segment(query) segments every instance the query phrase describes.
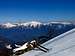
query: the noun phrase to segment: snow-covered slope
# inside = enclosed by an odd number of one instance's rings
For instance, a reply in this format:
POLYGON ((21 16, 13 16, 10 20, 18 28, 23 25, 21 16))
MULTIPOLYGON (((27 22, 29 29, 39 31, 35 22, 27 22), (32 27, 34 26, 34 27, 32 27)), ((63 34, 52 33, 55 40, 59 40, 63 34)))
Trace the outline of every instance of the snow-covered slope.
POLYGON ((44 43, 43 46, 49 49, 51 49, 49 52, 45 53, 43 51, 37 50, 33 50, 28 52, 21 55, 19 56, 74 56, 75 54, 75 29, 73 29, 69 31, 54 38, 44 43))

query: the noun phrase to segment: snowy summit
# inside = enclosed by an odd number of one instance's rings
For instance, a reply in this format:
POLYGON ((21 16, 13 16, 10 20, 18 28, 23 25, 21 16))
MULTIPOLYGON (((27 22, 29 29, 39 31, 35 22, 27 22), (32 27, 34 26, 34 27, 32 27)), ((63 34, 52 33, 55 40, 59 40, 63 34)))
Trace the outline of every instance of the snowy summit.
POLYGON ((32 22, 22 23, 22 25, 26 26, 30 25, 32 28, 32 26, 35 27, 38 25, 40 26, 42 23, 34 21, 30 21, 32 22))
POLYGON ((2 25, 8 28, 13 27, 17 26, 16 25, 9 23, 5 23, 7 24, 4 24, 2 25))

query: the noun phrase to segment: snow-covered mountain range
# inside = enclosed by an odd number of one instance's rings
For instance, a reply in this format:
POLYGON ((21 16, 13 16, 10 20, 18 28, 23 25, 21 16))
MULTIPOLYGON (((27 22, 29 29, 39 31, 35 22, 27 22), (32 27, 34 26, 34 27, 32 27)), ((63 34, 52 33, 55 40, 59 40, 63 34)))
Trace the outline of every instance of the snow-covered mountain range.
POLYGON ((7 23, 0 25, 3 26, 6 28, 9 28, 19 26, 24 26, 28 27, 28 26, 32 27, 33 26, 34 27, 42 25, 42 23, 34 21, 30 21, 32 22, 20 23, 7 23))
POLYGON ((32 22, 18 23, 10 23, 0 24, 0 36, 3 36, 5 38, 10 39, 8 40, 18 43, 16 42, 28 41, 33 39, 34 38, 38 38, 49 37, 51 37, 47 39, 50 39, 63 33, 71 29, 75 28, 75 25, 71 23, 67 22, 53 22, 43 23, 35 21, 30 21, 32 22))
POLYGON ((54 24, 65 24, 63 25, 72 24, 68 22, 55 22, 43 23, 35 21, 31 21, 31 22, 19 23, 8 23, 10 22, 3 24, 0 25, 6 27, 4 28, 9 28, 19 26, 26 26, 29 27, 27 26, 34 27, 35 27, 43 25, 54 24))

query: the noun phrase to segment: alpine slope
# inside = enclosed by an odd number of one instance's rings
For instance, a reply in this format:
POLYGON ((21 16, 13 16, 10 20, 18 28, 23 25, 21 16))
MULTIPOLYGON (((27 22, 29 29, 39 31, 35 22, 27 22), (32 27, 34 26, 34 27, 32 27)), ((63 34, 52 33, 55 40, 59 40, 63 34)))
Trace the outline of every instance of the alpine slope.
POLYGON ((41 45, 49 49, 48 53, 47 51, 46 53, 38 49, 38 48, 34 50, 32 50, 21 55, 19 56, 74 56, 75 54, 75 28, 73 29, 68 31, 52 39, 47 41, 48 42, 46 42, 41 45))

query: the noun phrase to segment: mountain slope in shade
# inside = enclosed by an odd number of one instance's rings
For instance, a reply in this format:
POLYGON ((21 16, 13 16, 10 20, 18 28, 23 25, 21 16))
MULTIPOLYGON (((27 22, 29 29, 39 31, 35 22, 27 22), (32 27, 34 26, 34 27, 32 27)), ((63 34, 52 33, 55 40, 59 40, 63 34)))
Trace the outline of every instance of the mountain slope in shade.
POLYGON ((33 50, 28 52, 21 55, 19 56, 74 56, 75 54, 75 28, 71 30, 56 37, 48 41, 41 45, 49 49, 51 49, 49 52, 45 53, 43 51, 37 50, 33 50))
POLYGON ((70 23, 65 22, 65 25, 64 22, 60 22, 54 23, 55 22, 49 23, 51 22, 47 23, 42 23, 34 21, 30 21, 32 22, 20 23, 15 23, 11 24, 13 23, 1 24, 0 27, 0 36, 3 36, 8 39, 12 41, 18 43, 16 42, 21 42, 26 41, 24 42, 32 40, 34 38, 39 38, 43 36, 48 37, 50 37, 50 39, 55 37, 56 36, 57 36, 71 29, 75 28, 75 25, 74 25, 70 23))

